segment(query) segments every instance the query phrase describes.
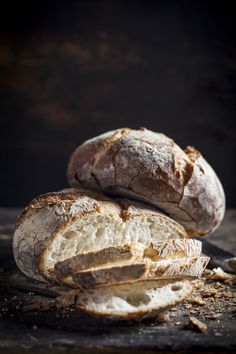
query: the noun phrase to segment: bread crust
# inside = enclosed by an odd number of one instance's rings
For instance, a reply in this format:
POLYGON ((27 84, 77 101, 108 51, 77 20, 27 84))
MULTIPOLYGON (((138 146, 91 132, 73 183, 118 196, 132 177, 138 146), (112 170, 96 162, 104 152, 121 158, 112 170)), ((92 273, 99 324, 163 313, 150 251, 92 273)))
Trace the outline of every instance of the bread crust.
POLYGON ((13 250, 16 263, 21 270, 29 277, 42 281, 48 280, 52 282, 57 281, 52 270, 51 274, 45 265, 49 252, 50 244, 70 225, 77 220, 85 217, 89 214, 104 213, 112 214, 115 218, 125 220, 129 218, 137 217, 146 215, 152 218, 158 218, 164 221, 165 220, 175 229, 176 237, 183 238, 188 237, 183 227, 167 216, 153 208, 148 208, 144 203, 138 203, 120 199, 116 201, 100 193, 80 188, 81 189, 66 189, 58 192, 48 193, 40 196, 36 198, 26 207, 17 220, 13 240, 13 250))
POLYGON ((192 147, 187 147, 184 151, 171 139, 162 134, 153 132, 144 128, 133 130, 124 128, 112 131, 84 142, 72 154, 68 165, 67 176, 70 185, 74 187, 83 186, 89 188, 104 190, 108 192, 142 200, 164 211, 184 226, 190 236, 208 234, 217 228, 223 219, 225 208, 225 198, 222 186, 214 171, 198 151, 192 147))
POLYGON ((99 203, 90 197, 95 195, 97 199, 101 198, 106 199, 106 197, 97 193, 92 193, 82 190, 70 189, 66 189, 59 192, 55 192, 43 194, 32 200, 19 216, 16 222, 13 240, 13 250, 15 261, 18 267, 28 276, 41 281, 46 281, 42 274, 44 273, 43 264, 41 259, 42 255, 47 249, 53 238, 59 231, 63 227, 76 215, 86 213, 91 213, 99 209, 99 203), (80 198, 80 204, 77 203, 80 198))

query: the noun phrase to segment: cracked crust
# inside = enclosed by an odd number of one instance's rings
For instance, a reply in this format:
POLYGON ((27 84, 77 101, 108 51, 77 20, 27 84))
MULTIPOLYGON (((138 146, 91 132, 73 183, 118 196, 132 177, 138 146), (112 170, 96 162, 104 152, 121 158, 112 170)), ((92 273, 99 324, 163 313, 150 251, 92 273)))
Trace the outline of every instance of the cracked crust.
POLYGON ((174 141, 162 134, 153 132, 146 129, 134 130, 125 128, 108 132, 85 142, 76 149, 69 160, 67 175, 70 185, 74 187, 82 186, 95 189, 99 189, 111 193, 142 200, 164 211, 184 226, 190 236, 208 234, 217 228, 223 219, 225 208, 225 198, 222 186, 214 171, 198 151, 191 146, 182 151, 174 141))
POLYGON ((16 222, 13 240, 13 250, 16 263, 21 270, 28 276, 44 282, 45 280, 40 273, 40 257, 50 243, 52 238, 59 230, 62 227, 70 221, 75 215, 94 212, 99 208, 99 204, 92 196, 92 195, 99 200, 106 199, 106 197, 97 193, 90 192, 83 190, 66 189, 59 192, 54 192, 41 195, 31 201, 31 202, 23 211, 19 216, 16 222))
MULTIPOLYGON (((57 281, 53 272, 54 268, 50 269, 46 266, 48 260, 51 256, 50 249, 53 243, 60 242, 61 235, 72 225, 78 221, 84 220, 91 215, 107 215, 111 217, 120 224, 124 223, 128 220, 135 218, 142 219, 144 216, 149 218, 154 224, 159 222, 163 225, 167 225, 169 231, 173 238, 186 238, 187 235, 183 227, 167 216, 153 208, 147 208, 146 204, 120 199, 117 201, 94 191, 82 189, 68 189, 57 192, 49 193, 40 196, 36 198, 26 207, 17 220, 13 240, 13 248, 14 256, 17 266, 29 277, 42 281, 48 280, 52 282, 57 281)), ((74 254, 70 254, 68 258, 74 256, 74 254)), ((112 245, 113 241, 109 239, 112 245)))
POLYGON ((154 279, 191 278, 201 276, 209 261, 210 257, 198 257, 196 258, 172 259, 155 262, 142 262, 138 263, 104 266, 94 269, 72 273, 72 278, 77 287, 82 288, 90 288, 102 286, 108 286, 120 283, 130 282, 134 282, 149 279, 154 279))

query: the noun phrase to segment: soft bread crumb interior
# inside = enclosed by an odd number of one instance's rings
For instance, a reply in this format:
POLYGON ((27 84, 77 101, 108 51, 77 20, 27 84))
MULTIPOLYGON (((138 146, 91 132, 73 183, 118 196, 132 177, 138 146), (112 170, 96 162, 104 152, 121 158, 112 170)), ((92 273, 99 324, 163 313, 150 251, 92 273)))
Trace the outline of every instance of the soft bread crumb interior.
POLYGON ((161 308, 170 304, 174 304, 176 300, 177 302, 179 297, 182 297, 184 293, 190 291, 190 287, 187 282, 183 281, 176 282, 165 284, 161 282, 148 281, 144 283, 141 282, 133 283, 132 286, 122 285, 109 288, 98 288, 93 291, 91 290, 84 293, 81 297, 80 303, 88 310, 103 314, 126 313, 133 313, 139 311, 144 311, 154 309, 161 308))
POLYGON ((136 216, 124 221, 112 213, 108 214, 97 213, 92 215, 84 216, 68 226, 63 231, 63 233, 57 235, 52 242, 48 249, 47 256, 44 260, 46 269, 53 269, 55 264, 58 262, 74 256, 80 253, 99 250, 107 247, 131 243, 137 244, 148 245, 153 241, 167 240, 181 238, 181 234, 177 230, 176 225, 163 218, 154 217, 136 216))

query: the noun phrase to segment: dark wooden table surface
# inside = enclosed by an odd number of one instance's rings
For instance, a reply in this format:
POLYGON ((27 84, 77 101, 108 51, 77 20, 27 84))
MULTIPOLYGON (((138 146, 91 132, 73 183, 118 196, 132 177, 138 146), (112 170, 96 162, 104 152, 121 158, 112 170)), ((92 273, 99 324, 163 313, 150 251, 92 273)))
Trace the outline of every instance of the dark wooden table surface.
MULTIPOLYGON (((42 311, 24 311, 24 305, 35 299, 43 300, 47 302, 53 301, 53 293, 58 289, 45 287, 25 277, 17 271, 12 255, 11 243, 13 227, 16 217, 19 213, 19 209, 0 208, 0 281, 1 285, 0 294, 0 353, 38 353, 50 351, 50 353, 129 353, 133 352, 148 353, 168 353, 172 352, 183 353, 215 353, 236 352, 236 326, 235 315, 229 311, 229 304, 226 300, 210 298, 205 307, 215 306, 216 316, 207 316, 204 320, 209 329, 205 334, 190 330, 186 330, 189 314, 201 319, 204 312, 199 305, 190 304, 180 305, 169 311, 170 320, 147 321, 140 323, 127 323, 117 322, 113 323, 93 318, 73 311, 65 313, 57 309, 47 308, 42 311)), ((235 238, 236 230, 236 210, 231 209, 227 211, 223 224, 214 234, 207 238, 211 242, 235 254, 236 250, 235 238)), ((220 290, 225 285, 219 284, 220 290)))

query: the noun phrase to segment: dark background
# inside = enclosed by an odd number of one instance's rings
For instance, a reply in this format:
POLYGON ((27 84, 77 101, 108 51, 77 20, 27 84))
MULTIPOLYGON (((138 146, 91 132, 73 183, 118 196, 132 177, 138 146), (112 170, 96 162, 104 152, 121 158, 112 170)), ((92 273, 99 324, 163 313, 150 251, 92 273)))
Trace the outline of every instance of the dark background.
POLYGON ((233 1, 35 1, 9 1, 1 3, 0 18, 0 129, 0 206, 22 206, 37 194, 62 188, 66 185, 65 173, 68 157, 75 147, 86 139, 110 129, 126 126, 136 128, 143 126, 167 134, 183 147, 188 144, 198 148, 214 168, 222 181, 226 192, 228 206, 236 206, 235 160, 236 148, 236 131, 235 127, 236 109, 236 19, 233 1))

